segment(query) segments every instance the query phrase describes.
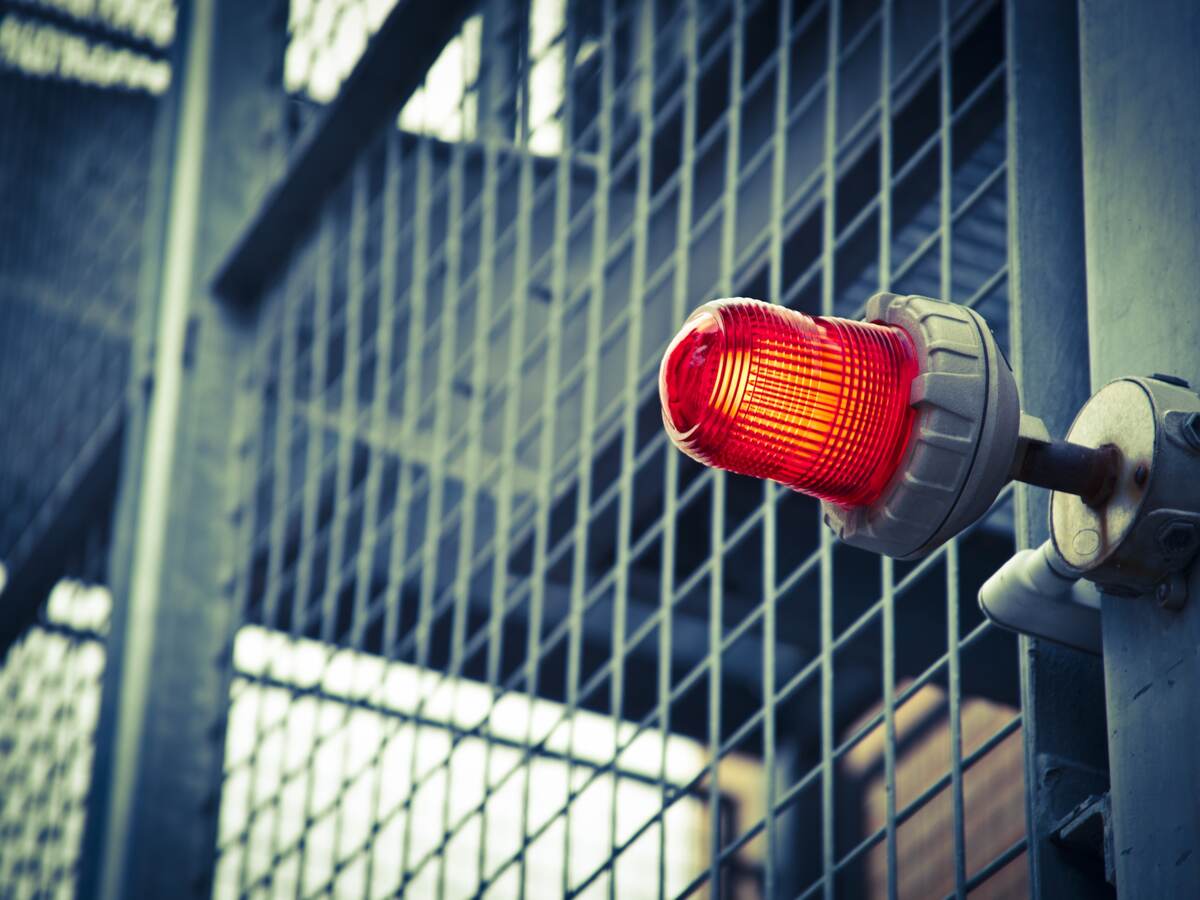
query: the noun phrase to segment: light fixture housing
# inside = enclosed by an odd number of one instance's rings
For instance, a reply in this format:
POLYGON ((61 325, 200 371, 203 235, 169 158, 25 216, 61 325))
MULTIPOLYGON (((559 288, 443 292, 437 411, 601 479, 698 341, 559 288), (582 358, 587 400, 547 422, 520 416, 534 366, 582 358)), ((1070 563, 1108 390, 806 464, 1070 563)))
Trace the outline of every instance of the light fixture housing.
POLYGON ((659 373, 663 421, 675 446, 707 465, 778 481, 822 500, 825 522, 848 544, 906 560, 929 552, 983 515, 1013 473, 1022 421, 1013 373, 983 319, 969 308, 929 298, 880 293, 867 302, 866 322, 810 316, 745 297, 716 301, 697 310, 669 346, 659 373))
POLYGON ((1102 594, 1128 602, 1151 598, 1168 616, 1190 603, 1188 571, 1200 551, 1200 397, 1178 376, 1121 377, 1098 390, 1079 411, 1063 442, 1034 445, 1024 455, 1021 476, 1036 475, 1043 457, 1057 456, 1067 465, 1057 465, 1049 507, 1049 539, 1036 549, 1021 550, 981 586, 979 604, 989 619, 1007 629, 1044 638, 1098 654, 1102 652, 1102 594), (1064 489, 1065 475, 1076 478, 1071 489, 1064 489))
POLYGON ((985 583, 978 597, 984 613, 999 626, 1101 653, 1100 594, 1131 598, 1151 596, 1166 610, 1179 610, 1188 598, 1185 571, 1200 551, 1200 398, 1181 378, 1160 375, 1117 379, 1088 400, 1063 440, 1052 440, 1041 420, 1020 411, 1014 375, 985 321, 970 308, 919 296, 881 293, 866 303, 866 322, 811 316, 755 300, 736 298, 708 303, 695 312, 669 346, 659 371, 663 421, 675 446, 707 465, 777 481, 822 500, 824 522, 846 543, 901 559, 921 557, 984 516, 1009 479, 1050 488, 1050 539, 1035 550, 1022 550, 985 583))

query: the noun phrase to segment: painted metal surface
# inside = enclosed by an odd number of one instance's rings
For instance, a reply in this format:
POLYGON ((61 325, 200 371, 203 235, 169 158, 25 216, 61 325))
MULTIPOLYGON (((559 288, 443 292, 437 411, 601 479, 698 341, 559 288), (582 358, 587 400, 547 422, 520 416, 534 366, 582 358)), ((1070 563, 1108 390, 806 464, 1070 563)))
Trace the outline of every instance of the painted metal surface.
MULTIPOLYGON (((1013 2, 1008 5, 1007 34, 1010 85, 1008 117, 1010 267, 1012 280, 1012 360, 1020 382, 1023 407, 1044 420, 1053 435, 1061 436, 1091 391, 1083 363, 1088 351, 1080 136, 1076 17, 1074 5, 1013 2)), ((1098 659, 1036 639, 1020 639, 1031 885, 1031 896, 1046 898, 1091 896, 1104 889, 1103 874, 1081 868, 1052 841, 1051 834, 1059 819, 1090 793, 1105 789, 1107 767, 1102 669, 1098 659)), ((1020 485, 1016 491, 1018 544, 1035 548, 1048 538, 1048 492, 1020 485)))
POLYGON ((231 361, 245 332, 237 317, 213 302, 204 287, 209 273, 261 189, 263 167, 270 158, 270 130, 277 91, 250 89, 262 60, 280 45, 269 7, 247 16, 238 4, 200 1, 185 6, 177 57, 177 90, 171 98, 158 176, 164 180, 162 260, 151 268, 153 302, 141 327, 152 334, 153 360, 132 418, 138 427, 132 438, 140 458, 126 473, 113 566, 118 575, 112 659, 107 673, 80 890, 82 896, 116 897, 208 894, 215 824, 211 785, 221 767, 211 739, 219 727, 228 683, 212 661, 224 651, 229 605, 223 599, 230 532, 230 489, 223 467, 233 429, 231 361))
MULTIPOLYGON (((1200 37, 1200 10, 1191 3, 1162 1, 1133 6, 1109 1, 1080 5, 1083 147, 1088 279, 1088 320, 1092 385, 1096 389, 1116 377, 1164 372, 1200 385, 1200 317, 1195 290, 1200 274, 1194 239, 1200 222, 1200 178, 1191 149, 1200 141, 1199 97, 1193 87, 1200 79, 1200 62, 1193 50, 1200 37)), ((1188 896, 1200 881, 1200 769, 1196 764, 1195 736, 1200 728, 1200 695, 1187 688, 1200 680, 1200 604, 1189 603, 1177 613, 1142 599, 1105 597, 1103 609, 1108 726, 1117 886, 1123 898, 1188 896)), ((1196 572, 1190 582, 1195 597, 1196 572)))

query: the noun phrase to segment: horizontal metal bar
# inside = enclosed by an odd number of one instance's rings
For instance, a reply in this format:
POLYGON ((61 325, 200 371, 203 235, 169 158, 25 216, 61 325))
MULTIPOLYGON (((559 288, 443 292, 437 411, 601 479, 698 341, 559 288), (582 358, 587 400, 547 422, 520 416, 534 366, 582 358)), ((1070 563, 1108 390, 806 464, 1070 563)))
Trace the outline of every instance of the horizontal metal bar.
POLYGON ((361 153, 363 137, 384 128, 406 99, 417 89, 440 51, 459 28, 474 4, 468 0, 404 0, 391 11, 336 97, 295 152, 287 171, 268 193, 234 247, 212 276, 213 292, 231 303, 252 303, 321 207, 321 201, 342 179, 361 153))
POLYGON ((8 579, 0 595, 0 660, 12 644, 36 619, 38 611, 55 583, 63 574, 63 564, 73 548, 80 546, 86 533, 96 528, 98 521, 105 523, 115 500, 121 465, 121 450, 125 430, 126 410, 123 402, 109 410, 27 528, 8 562, 8 579))
MULTIPOLYGON (((963 760, 963 769, 966 771, 1019 729, 1022 723, 1022 716, 1018 713, 963 760)), ((887 829, 886 824, 868 836, 838 861, 837 870, 841 871, 882 840, 886 835, 887 829)), ((910 818, 930 799, 950 784, 950 774, 948 770, 941 780, 927 790, 931 790, 939 785, 941 786, 926 798, 924 793, 902 811, 903 817, 897 815, 897 824, 910 818)), ((945 714, 944 707, 941 714, 945 714)))
MULTIPOLYGON (((0 0, 0 16, 11 13, 93 42, 128 50, 157 61, 166 61, 170 55, 170 44, 164 45, 154 40, 110 24, 98 16, 85 17, 75 15, 59 6, 46 3, 35 3, 28 0, 0 0)), ((106 90, 115 89, 106 85, 106 90)))
MULTIPOLYGON (((1028 844, 1028 836, 1023 836, 973 876, 967 879, 964 885, 964 890, 970 892, 984 883, 1000 870, 1024 853, 1028 844)), ((948 897, 954 897, 951 893, 948 897)))

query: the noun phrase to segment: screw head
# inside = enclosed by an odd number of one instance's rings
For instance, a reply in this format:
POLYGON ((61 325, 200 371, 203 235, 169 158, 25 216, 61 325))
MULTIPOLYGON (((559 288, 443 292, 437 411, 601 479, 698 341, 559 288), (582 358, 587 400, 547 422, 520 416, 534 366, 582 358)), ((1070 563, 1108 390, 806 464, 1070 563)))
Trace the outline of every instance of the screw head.
POLYGON ((1179 520, 1166 523, 1159 531, 1157 537, 1160 550, 1167 556, 1177 556, 1182 555, 1193 549, 1197 541, 1197 528, 1193 523, 1179 520))
POLYGON ((1154 373, 1149 377, 1163 382, 1185 388, 1190 388, 1190 383, 1186 380, 1178 376, 1159 373, 1154 373))
POLYGON ((1177 573, 1161 581, 1155 591, 1156 599, 1160 606, 1166 609, 1177 610, 1182 609, 1187 599, 1187 590, 1186 581, 1177 573))
POLYGON ((1182 432, 1185 438, 1193 448, 1200 450, 1200 412, 1193 412, 1182 422, 1182 432))

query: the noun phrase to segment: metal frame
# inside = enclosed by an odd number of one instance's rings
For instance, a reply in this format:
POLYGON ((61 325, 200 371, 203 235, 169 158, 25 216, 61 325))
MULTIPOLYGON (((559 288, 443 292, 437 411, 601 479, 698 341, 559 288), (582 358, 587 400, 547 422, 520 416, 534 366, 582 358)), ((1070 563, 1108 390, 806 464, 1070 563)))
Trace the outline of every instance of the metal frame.
POLYGON ((106 676, 79 886, 81 896, 116 897, 208 892, 215 809, 210 788, 221 764, 210 737, 221 729, 228 684, 222 669, 211 664, 221 655, 229 609, 222 601, 229 538, 229 506, 222 466, 229 450, 230 363, 245 335, 244 324, 207 298, 204 286, 232 231, 241 226, 271 167, 271 129, 280 121, 278 94, 255 68, 282 51, 269 3, 249 14, 240 5, 220 0, 198 0, 181 6, 174 84, 162 121, 157 164, 163 231, 160 260, 148 265, 142 285, 151 299, 139 323, 140 347, 149 358, 129 412, 130 429, 113 556, 115 605, 110 663, 106 676), (267 138, 245 148, 240 142, 255 135, 267 138))
POLYGON ((443 45, 457 31, 470 5, 466 2, 421 2, 403 2, 402 14, 389 16, 343 88, 341 100, 327 109, 291 151, 287 178, 278 181, 256 209, 252 221, 222 262, 214 278, 213 289, 218 296, 240 302, 257 295, 272 272, 274 263, 291 250, 296 234, 310 221, 317 200, 325 196, 342 178, 360 152, 362 136, 377 132, 417 85, 443 45))
MULTIPOLYGON (((1090 392, 1083 362, 1087 352, 1087 285, 1084 268, 1081 136, 1077 127, 1079 99, 1077 13, 1073 5, 1010 1, 1007 38, 1010 76, 1008 139, 1013 362, 1022 386, 1022 408, 1042 418, 1055 436, 1062 436, 1090 392)), ((1061 847, 1053 835, 1064 817, 1088 797, 1108 790, 1102 667, 1099 659, 1046 641, 1021 638, 1021 666, 1029 824, 1032 897, 1095 896, 1107 891, 1103 859, 1090 861, 1061 847)), ((1021 547, 1037 547, 1048 537, 1048 493, 1022 484, 1016 488, 1017 531, 1021 547)))
MULTIPOLYGON (((570 263, 565 242, 557 242, 549 263, 549 299, 555 312, 544 324, 528 318, 532 313, 520 302, 511 308, 512 320, 501 340, 508 343, 501 358, 505 390, 489 398, 486 368, 481 361, 494 334, 482 310, 491 310, 496 278, 469 279, 456 287, 459 256, 466 238, 463 218, 451 219, 447 242, 427 262, 431 248, 422 243, 432 235, 434 192, 440 205, 448 199, 452 210, 464 204, 466 177, 474 177, 470 160, 479 159, 460 146, 449 149, 448 162, 440 162, 443 151, 426 139, 401 152, 416 162, 415 225, 398 233, 385 214, 384 247, 406 234, 413 240, 402 441, 398 446, 416 447, 423 415, 432 414, 428 467, 418 471, 404 464, 397 483, 399 509, 402 505, 427 522, 417 550, 387 576, 382 603, 362 594, 376 574, 364 564, 368 554, 362 548, 355 567, 359 574, 355 601, 344 608, 339 592, 338 575, 321 575, 317 583, 310 574, 318 560, 324 569, 329 559, 340 559, 347 544, 349 520, 343 512, 332 517, 326 552, 320 536, 326 529, 323 512, 318 518, 322 479, 328 478, 333 498, 351 495, 350 486, 358 476, 353 476, 355 444, 349 439, 360 428, 350 415, 359 367, 353 355, 348 363, 343 355, 368 336, 361 333, 359 253, 364 245, 364 216, 372 209, 364 184, 375 178, 369 163, 356 168, 324 205, 327 211, 313 241, 290 265, 298 287, 284 287, 273 303, 282 304, 287 318, 293 309, 309 310, 300 300, 307 279, 315 276, 317 326, 331 316, 338 335, 342 304, 346 303, 345 335, 334 346, 318 340, 313 371, 305 376, 320 385, 340 376, 335 386, 339 398, 327 419, 333 439, 331 466, 325 470, 318 432, 308 439, 308 472, 327 471, 328 475, 308 475, 299 540, 303 551, 297 571, 304 573, 285 593, 293 605, 287 620, 295 633, 318 626, 325 639, 332 640, 343 630, 338 622, 347 612, 353 646, 377 646, 372 621, 383 621, 383 650, 390 657, 447 667, 450 673, 470 671, 485 649, 487 680, 501 693, 515 689, 539 692, 549 688, 540 675, 548 656, 565 648, 567 713, 563 721, 569 723, 571 709, 581 703, 597 704, 596 689, 610 681, 604 707, 619 713, 628 701, 624 671, 632 657, 626 647, 637 651, 657 627, 658 671, 662 674, 656 708, 637 724, 636 732, 662 725, 677 712, 674 706, 693 686, 707 691, 702 730, 708 744, 718 749, 706 770, 708 780, 717 780, 719 758, 762 732, 773 736, 766 754, 773 773, 778 708, 814 708, 823 737, 817 766, 784 790, 770 778, 770 792, 775 796, 766 818, 731 843, 720 827, 719 798, 712 792, 710 863, 693 884, 720 879, 740 848, 766 829, 768 881, 775 878, 777 840, 770 825, 779 811, 788 810, 809 784, 821 783, 823 875, 816 885, 830 893, 859 858, 889 833, 893 870, 895 865, 895 829, 913 813, 913 809, 892 816, 889 827, 843 856, 835 824, 847 811, 834 812, 839 803, 835 763, 870 732, 870 726, 838 744, 838 733, 844 728, 845 711, 836 712, 834 668, 850 644, 875 627, 873 619, 886 608, 892 612, 885 629, 895 641, 894 599, 938 565, 939 556, 893 586, 894 576, 885 569, 885 599, 868 610, 847 630, 835 622, 833 545, 825 538, 809 563, 790 572, 768 592, 770 612, 761 608, 730 633, 722 611, 729 601, 722 586, 724 555, 745 542, 760 519, 774 540, 779 540, 776 509, 786 498, 774 491, 766 495, 762 511, 727 533, 726 516, 732 514, 725 478, 702 473, 680 492, 679 460, 667 456, 662 478, 666 487, 664 508, 675 513, 637 539, 633 536, 638 517, 637 472, 661 450, 661 440, 650 436, 647 444, 642 408, 648 404, 641 351, 626 354, 624 387, 618 414, 600 402, 601 373, 613 347, 643 347, 642 302, 663 287, 662 266, 649 273, 647 235, 622 226, 614 242, 613 224, 632 214, 634 221, 649 221, 664 211, 651 168, 652 153, 661 152, 654 133, 661 133, 666 114, 652 114, 655 57, 648 53, 651 40, 664 25, 679 28, 677 15, 671 23, 654 23, 648 10, 642 20, 607 6, 599 45, 612 48, 620 29, 630 28, 632 55, 642 54, 639 75, 631 80, 614 70, 615 55, 604 52, 598 78, 599 114, 591 129, 573 124, 569 109, 564 113, 568 133, 586 135, 576 139, 589 149, 579 156, 563 153, 548 171, 528 153, 509 156, 508 143, 484 140, 483 184, 498 188, 498 168, 515 177, 516 225, 504 229, 515 260, 513 290, 518 297, 534 287, 529 273, 543 271, 531 210, 552 183, 564 189, 578 184, 580 165, 585 158, 590 166, 587 188, 595 196, 591 262, 580 281, 589 288, 585 307, 576 306, 583 292, 570 287, 570 263), (556 435, 561 398, 543 392, 535 403, 541 406, 540 432, 523 424, 521 396, 517 392, 530 358, 521 353, 534 337, 535 351, 544 339, 550 366, 559 366, 569 316, 579 308, 593 338, 585 344, 583 366, 560 370, 558 379, 550 369, 545 376, 552 385, 560 380, 580 386, 581 421, 603 418, 606 423, 597 436, 585 428, 561 471, 573 475, 574 524, 566 532, 575 539, 568 542, 554 536, 552 521, 560 507, 556 468, 544 463, 536 468, 529 500, 522 500, 514 489, 522 448, 537 447, 535 458, 549 460, 562 439, 556 435), (770 648, 761 678, 766 695, 775 699, 746 720, 739 712, 731 727, 722 715, 726 667, 733 646, 760 628, 771 648, 779 639, 776 607, 809 574, 821 576, 820 650, 808 665, 792 672, 781 686, 776 671, 778 660, 770 648), (483 483, 494 482, 499 490, 495 510, 495 543, 485 547, 487 558, 504 561, 528 543, 533 577, 519 573, 515 583, 501 565, 478 569, 480 557, 468 552, 461 538, 457 538, 457 577, 444 594, 437 573, 443 553, 439 532, 449 513, 453 529, 467 529, 484 507, 474 487, 459 501, 446 493, 447 458, 460 450, 464 436, 468 461, 461 471, 471 472, 495 397, 505 397, 500 406, 500 466, 483 471, 483 483), (677 621, 676 601, 633 619, 636 603, 629 597, 637 583, 628 564, 660 545, 663 549, 658 578, 663 589, 683 600, 696 591, 703 591, 709 612, 706 614, 707 646, 681 683, 674 686, 673 660, 687 647, 671 638, 689 616, 677 621), (471 291, 481 292, 470 344, 474 346, 464 428, 452 425, 453 385, 444 373, 427 386, 433 390, 433 403, 421 404, 425 344, 417 325, 437 315, 436 346, 429 351, 442 374, 456 361, 453 348, 460 343, 453 327, 459 305, 470 301, 471 291), (714 548, 725 548, 680 584, 676 568, 683 564, 665 544, 672 539, 679 512, 708 495, 712 504, 707 541, 714 548), (633 314, 608 322, 603 299, 611 281, 611 260, 628 252, 633 314), (546 616, 558 614, 544 572, 570 559, 569 613, 560 626, 546 634, 546 616), (596 632, 584 623, 600 612, 611 616, 612 640, 606 662, 589 673, 584 670, 585 643, 595 639, 596 632), (639 148, 612 161, 622 125, 617 98, 641 93, 633 108, 640 111, 635 139, 624 146, 639 148), (470 626, 474 603, 470 591, 475 577, 491 572, 490 625, 480 632, 470 626), (588 569, 595 553, 595 527, 614 527, 610 575, 596 583, 588 569), (444 307, 435 314, 426 283, 445 267, 449 275, 438 290, 444 291, 444 307), (508 665, 506 648, 523 631, 523 662, 515 669, 508 665), (443 622, 450 623, 452 639, 448 655, 435 651, 435 636, 443 622), (614 452, 619 475, 611 481, 597 469, 597 460, 614 452), (398 639, 405 605, 417 602, 408 638, 398 639), (320 602, 306 616, 308 601, 302 600, 314 587, 320 587, 320 602), (343 208, 348 216, 348 232, 332 225, 343 208), (614 192, 619 184, 630 183, 633 186, 628 200, 614 192), (343 240, 348 240, 349 269, 339 262, 343 240), (405 582, 417 577, 413 584, 413 599, 405 599, 405 582), (346 300, 332 298, 341 296, 340 279, 348 276, 346 300), (514 632, 504 622, 517 614, 514 632), (612 525, 602 525, 610 514, 612 525)), ((735 5, 728 30, 718 38, 718 50, 706 44, 700 53, 702 28, 712 28, 696 15, 678 32, 684 36, 683 69, 691 74, 675 110, 680 111, 681 175, 666 196, 676 195, 680 220, 700 221, 697 228, 679 228, 676 252, 670 256, 680 274, 697 260, 693 234, 712 228, 719 261, 714 287, 729 294, 758 260, 772 261, 765 271, 779 286, 779 296, 796 296, 796 289, 783 290, 797 276, 786 271, 785 222, 795 222, 795 203, 783 199, 797 190, 789 184, 786 159, 791 124, 795 121, 785 88, 787 81, 778 79, 773 101, 778 114, 769 145, 778 151, 768 169, 778 188, 772 192, 770 227, 756 256, 739 249, 745 240, 739 232, 740 198, 746 183, 740 161, 742 96, 763 88, 761 75, 743 84, 742 27, 751 12, 735 5), (697 134, 703 92, 701 73, 713 70, 714 61, 723 58, 729 67, 729 90, 724 101, 730 110, 724 125, 702 136, 697 134), (695 175, 704 170, 706 182, 711 176, 705 168, 715 145, 714 135, 727 141, 728 148, 716 165, 721 171, 721 213, 695 209, 695 175)), ((828 89, 799 102, 801 110, 824 97, 824 118, 828 125, 822 164, 805 190, 822 203, 799 208, 818 210, 827 248, 844 245, 844 230, 834 214, 840 197, 840 173, 845 171, 847 145, 833 137, 841 122, 837 86, 844 72, 837 53, 827 54, 826 71, 821 81, 828 89)), ((933 147, 941 149, 941 201, 935 233, 948 235, 997 178, 989 178, 960 204, 953 201, 952 128, 962 124, 960 111, 973 97, 955 98, 949 77, 942 77, 939 100, 941 125, 933 147)), ((963 741, 959 718, 961 679, 958 582, 961 577, 955 549, 948 550, 945 583, 949 650, 915 687, 899 693, 889 680, 891 700, 905 701, 922 685, 946 672, 951 688, 950 736, 955 747, 963 741)), ((846 47, 848 55, 861 46, 878 21, 890 28, 890 6, 884 6, 883 18, 856 24, 858 37, 846 43, 834 3, 828 16, 823 6, 804 14, 795 24, 787 6, 780 13, 785 24, 768 71, 777 65, 787 75, 787 50, 821 18, 826 43, 846 47)), ((966 768, 984 755, 980 751, 964 759, 961 751, 952 754, 951 770, 925 797, 933 796, 947 785, 955 799, 955 872, 959 890, 964 890, 1021 853, 1022 843, 1009 848, 995 864, 977 873, 967 873, 963 826, 963 785, 966 768)), ((272 326, 259 340, 259 361, 246 374, 255 380, 272 371, 274 354, 283 349, 283 367, 276 383, 287 385, 298 363, 292 331, 298 324, 285 317, 283 341, 272 326)), ((275 591, 260 599, 261 577, 251 567, 242 569, 240 590, 248 617, 281 616, 275 591)), ((942 8, 941 50, 922 69, 947 76, 951 70, 950 35, 972 20, 973 10, 953 21, 948 8, 942 8)), ((835 282, 833 265, 814 266, 801 282, 817 285, 817 270, 823 307, 826 312, 834 311, 836 297, 845 290, 835 282)), ((576 892, 598 878, 609 878, 616 851, 658 826, 655 819, 617 847, 615 818, 609 823, 610 862, 580 884, 564 884, 576 892)), ((242 265, 240 258, 262 265, 262 255, 256 253, 253 235, 263 233, 263 225, 255 231, 226 267, 219 284, 254 283, 228 275, 242 265)), ((389 139, 382 146, 383 184, 390 185, 400 178, 397 140, 389 139)), ((551 207, 562 234, 581 220, 562 190, 551 207)), ((291 539, 286 517, 276 518, 271 544, 275 546, 267 578, 278 579, 280 544, 291 539)), ((891 120, 893 104, 911 102, 913 88, 907 87, 894 100, 890 74, 885 70, 884 114, 891 120)), ((953 245, 949 239, 940 242, 940 287, 949 290, 953 245)), ((673 313, 680 313, 698 286, 689 287, 687 279, 676 277, 673 289, 673 313)), ((495 234, 503 223, 496 222, 494 203, 483 203, 483 219, 466 218, 467 223, 479 221, 486 233, 495 234)), ((293 418, 297 399, 284 389, 275 414, 284 425, 293 418)), ((366 476, 368 485, 379 485, 381 443, 368 458, 366 476)), ((897 277, 914 272, 922 252, 932 245, 926 241, 897 268, 897 277)), ((1002 283, 1003 269, 985 279, 974 299, 984 299, 1002 283)), ((271 441, 278 464, 285 465, 284 432, 273 430, 271 441)), ((379 547, 380 535, 376 527, 360 535, 353 547, 379 547)), ((272 476, 277 503, 288 504, 284 471, 272 476)), ((276 196, 295 195, 309 187, 303 180, 281 188, 276 196)), ((1003 729, 983 746, 988 749, 1013 732, 1013 724, 1003 729)), ((982 625, 965 638, 969 647, 986 635, 982 625)), ((379 268, 380 283, 397 277, 390 265, 379 268)), ((879 717, 895 733, 892 705, 879 717)), ((997 83, 995 77, 985 78, 973 98, 997 83)), ((445 823, 452 834, 474 817, 445 823)), ((510 860, 521 872, 525 859, 524 849, 510 860)), ((344 89, 353 108, 358 89, 351 84, 344 89)), ((400 529, 393 529, 392 556, 399 550, 400 529)), ((380 382, 376 390, 373 416, 380 416, 380 382)), ((891 192, 885 190, 880 208, 891 210, 891 192)), ((526 848, 541 836, 541 831, 526 836, 526 848)), ((750 169, 766 158, 758 151, 752 158, 750 169)), ((368 506, 376 505, 373 489, 366 492, 368 506)), ((492 872, 484 884, 493 883, 504 871, 492 872)), ((386 356, 383 347, 377 348, 376 365, 386 356)), ((481 257, 488 266, 498 266, 495 257, 481 257)), ((912 149, 907 147, 908 172, 912 172, 912 149)), ((890 262, 890 246, 877 252, 890 262)), ((664 784, 664 809, 672 795, 664 784)), ((415 756, 410 778, 418 778, 415 756)), ((665 841, 665 828, 659 828, 659 842, 665 841)), ((393 260, 394 252, 384 252, 382 259, 393 260)), ((349 511, 358 521, 355 500, 349 511)), ((440 869, 445 865, 445 855, 438 853, 440 869)), ((528 97, 515 105, 528 109, 528 97)), ((256 542, 256 528, 245 536, 256 542)), ((894 661, 895 647, 884 656, 894 661)), ((489 250, 495 240, 483 240, 489 250)), ((491 314, 506 314, 502 306, 491 314)), ((893 780, 895 759, 889 764, 893 780)), ((529 733, 536 745, 537 735, 529 733)))
MULTIPOLYGON (((1195 286, 1200 273, 1194 251, 1195 226, 1200 217, 1200 180, 1185 148, 1199 139, 1196 93, 1189 88, 1197 63, 1187 49, 1200 35, 1200 11, 1188 3, 1163 1, 1133 8, 1117 3, 1084 4, 1080 12, 1083 160, 1092 387, 1096 390, 1115 377, 1163 372, 1200 384, 1200 316, 1196 315, 1195 286), (1138 290, 1143 302, 1129 304, 1129 291, 1138 290)), ((1200 881, 1200 807, 1196 803, 1199 770, 1191 744, 1200 725, 1200 705, 1194 692, 1176 687, 1195 683, 1200 642, 1200 605, 1189 601, 1179 613, 1160 607, 1148 598, 1105 597, 1102 606, 1111 793, 1111 829, 1117 887, 1122 898, 1185 895, 1200 881)), ((1188 575, 1194 598, 1198 568, 1188 575)))

